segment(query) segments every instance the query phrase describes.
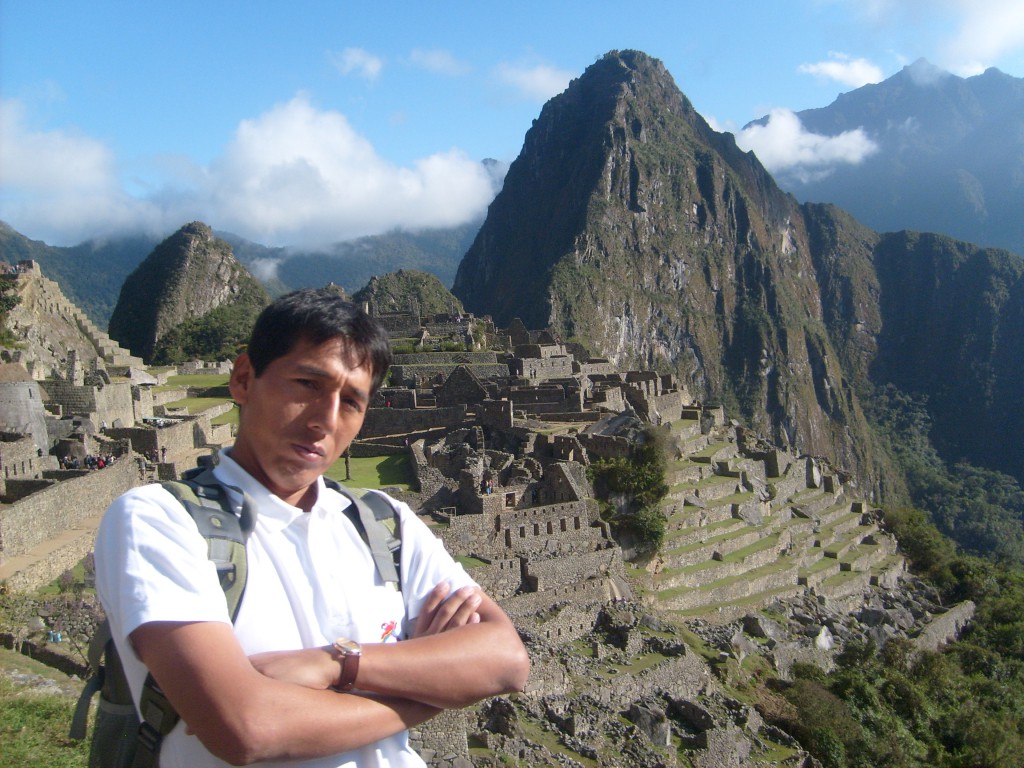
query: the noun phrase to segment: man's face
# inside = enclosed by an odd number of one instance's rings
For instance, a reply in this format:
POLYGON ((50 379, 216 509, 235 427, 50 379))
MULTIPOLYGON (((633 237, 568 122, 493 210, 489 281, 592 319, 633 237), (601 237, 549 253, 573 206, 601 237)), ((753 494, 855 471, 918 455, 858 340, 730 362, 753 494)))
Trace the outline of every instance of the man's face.
POLYGON ((351 368, 344 339, 335 338, 318 345, 300 339, 288 354, 276 359, 257 378, 246 353, 239 357, 231 375, 230 392, 242 409, 239 432, 230 456, 273 493, 288 503, 308 510, 315 501, 315 481, 344 452, 361 428, 371 394, 372 374, 367 367, 351 368))

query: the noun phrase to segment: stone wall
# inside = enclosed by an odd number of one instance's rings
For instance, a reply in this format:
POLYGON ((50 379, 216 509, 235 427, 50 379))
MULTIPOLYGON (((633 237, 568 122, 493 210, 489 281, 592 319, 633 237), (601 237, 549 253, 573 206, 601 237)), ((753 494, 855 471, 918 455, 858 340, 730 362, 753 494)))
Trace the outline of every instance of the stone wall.
POLYGON ((28 379, 28 372, 21 368, 21 374, 28 380, 16 381, 0 381, 0 428, 30 435, 35 447, 47 451, 50 446, 46 430, 46 415, 39 385, 36 381, 28 379))
POLYGON ((625 458, 631 456, 634 444, 626 438, 602 435, 591 435, 580 432, 577 437, 582 445, 592 457, 603 458, 625 458))
POLYGON ((510 430, 513 426, 513 410, 512 403, 506 400, 498 401, 485 401, 478 406, 478 418, 482 426, 505 430, 510 430))
POLYGON ((470 572, 471 577, 494 599, 500 601, 515 594, 522 584, 522 564, 519 558, 505 558, 493 560, 486 565, 473 568, 470 572))
POLYGON ((597 531, 590 526, 590 511, 586 502, 580 501, 527 509, 509 514, 504 513, 494 520, 500 535, 499 539, 507 550, 518 553, 528 553, 537 551, 560 552, 578 551, 582 548, 592 548, 598 535, 597 531))
POLYGON ((670 392, 664 394, 646 397, 651 423, 662 424, 675 421, 681 418, 684 401, 682 393, 678 392, 670 392))
POLYGON ((379 321, 387 331, 391 338, 410 338, 418 336, 420 332, 420 320, 418 315, 410 313, 390 313, 386 314, 375 315, 375 319, 379 321))
POLYGON ((416 365, 434 366, 438 365, 453 366, 470 364, 471 365, 495 365, 499 363, 496 352, 435 352, 433 353, 403 353, 394 355, 393 366, 416 365))
POLYGON ((12 557, 24 554, 38 544, 54 537, 77 524, 81 520, 100 515, 113 500, 139 483, 139 472, 137 463, 129 457, 124 457, 102 470, 91 471, 79 477, 58 483, 0 510, 0 562, 12 557))
POLYGON ((16 440, 0 440, 0 497, 6 494, 4 483, 14 479, 39 478, 44 470, 57 468, 55 458, 47 455, 39 456, 38 450, 32 438, 27 435, 16 440))
POLYGON ((571 603, 560 604, 539 620, 535 617, 531 620, 525 617, 518 620, 536 635, 551 643, 564 643, 573 641, 592 632, 601 609, 601 604, 608 598, 603 589, 598 598, 588 604, 579 600, 580 596, 574 596, 571 603))
POLYGON ((445 710, 435 717, 410 730, 409 738, 410 744, 425 762, 433 768, 454 768, 470 766, 468 736, 469 730, 475 730, 470 721, 470 712, 466 710, 445 710))
POLYGON ((465 366, 460 365, 454 369, 452 373, 441 386, 435 389, 436 407, 450 407, 463 404, 470 408, 474 408, 488 397, 487 390, 470 370, 465 366))
POLYGON ((610 593, 609 579, 604 578, 583 579, 539 592, 530 592, 512 596, 501 601, 501 606, 509 616, 517 620, 528 620, 553 605, 569 602, 580 605, 600 604, 607 601, 610 593))
POLYGON ((119 422, 123 424, 131 424, 135 422, 135 411, 131 384, 127 382, 114 382, 100 386, 76 385, 69 381, 57 379, 48 379, 40 382, 40 386, 45 390, 49 398, 62 406, 65 415, 80 415, 94 419, 98 427, 102 423, 113 424, 119 422))
POLYGON ((521 376, 536 382, 551 379, 569 378, 573 376, 573 360, 570 356, 545 358, 535 357, 515 357, 509 365, 509 369, 515 375, 521 376))
POLYGON ((133 451, 148 457, 159 456, 161 447, 166 447, 167 451, 172 451, 172 445, 176 448, 184 447, 186 434, 188 441, 188 448, 192 447, 192 430, 191 425, 183 421, 176 421, 163 427, 148 426, 108 428, 106 434, 116 439, 126 439, 130 442, 133 451))
POLYGON ((595 408, 601 408, 608 411, 620 412, 626 409, 626 401, 623 392, 623 388, 619 386, 603 386, 600 388, 596 388, 592 391, 591 398, 592 403, 595 408))
POLYGON ((363 439, 386 435, 413 433, 438 428, 453 428, 462 424, 466 418, 466 405, 442 408, 428 409, 374 408, 368 410, 359 436, 363 439))
POLYGON ((535 591, 539 592, 556 587, 580 583, 589 579, 599 579, 613 573, 622 572, 623 566, 621 550, 613 546, 596 552, 564 556, 540 561, 530 561, 525 567, 524 580, 535 586, 535 591))
POLYGON ((585 376, 600 375, 605 376, 617 373, 617 367, 610 361, 606 359, 592 359, 585 362, 579 363, 580 372, 585 376))
POLYGON ((371 407, 376 408, 385 407, 389 407, 401 409, 415 409, 417 406, 417 394, 415 389, 410 389, 406 387, 382 387, 375 395, 372 402, 371 407))
POLYGON ((449 551, 479 554, 486 556, 499 551, 503 541, 496 533, 491 516, 480 514, 458 514, 448 517, 448 526, 440 531, 439 537, 449 551))
POLYGON ((150 386, 133 386, 132 391, 134 415, 134 419, 133 423, 141 421, 154 415, 154 388, 150 386))
MULTIPOLYGON (((410 365, 401 364, 391 366, 391 383, 395 386, 419 386, 443 382, 460 363, 446 364, 410 365)), ((483 380, 507 377, 509 373, 508 365, 499 363, 492 364, 472 364, 468 366, 479 379, 483 380)))
POLYGON ((226 375, 231 373, 233 366, 231 361, 210 362, 200 361, 189 361, 181 364, 176 367, 176 375, 190 375, 211 374, 226 375))

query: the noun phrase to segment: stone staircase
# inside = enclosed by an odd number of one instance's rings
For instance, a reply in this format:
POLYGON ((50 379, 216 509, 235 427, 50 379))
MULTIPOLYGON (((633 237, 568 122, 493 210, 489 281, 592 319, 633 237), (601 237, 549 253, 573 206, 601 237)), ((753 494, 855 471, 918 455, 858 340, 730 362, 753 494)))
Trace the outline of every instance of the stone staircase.
POLYGON ((59 365, 65 363, 69 350, 75 350, 82 361, 100 357, 110 373, 119 374, 121 369, 132 367, 143 368, 143 361, 122 348, 92 322, 81 309, 64 295, 58 283, 44 276, 37 266, 32 270, 21 273, 18 281, 21 304, 12 315, 18 335, 22 337, 29 358, 51 365, 59 365))

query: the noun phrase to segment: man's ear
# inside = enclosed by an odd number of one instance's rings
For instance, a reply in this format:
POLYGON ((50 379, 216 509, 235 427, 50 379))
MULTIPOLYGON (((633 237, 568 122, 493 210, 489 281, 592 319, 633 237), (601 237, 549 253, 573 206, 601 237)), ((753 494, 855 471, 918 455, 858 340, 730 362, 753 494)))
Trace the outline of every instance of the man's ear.
POLYGON ((255 375, 248 353, 242 353, 235 361, 229 380, 229 391, 234 401, 240 406, 244 405, 247 400, 249 387, 255 375))

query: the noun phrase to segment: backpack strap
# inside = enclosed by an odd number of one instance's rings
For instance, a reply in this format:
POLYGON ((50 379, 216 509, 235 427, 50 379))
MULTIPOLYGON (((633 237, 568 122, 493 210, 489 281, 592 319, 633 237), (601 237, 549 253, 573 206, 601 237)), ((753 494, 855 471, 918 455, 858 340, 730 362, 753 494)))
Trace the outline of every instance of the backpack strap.
POLYGON ((254 505, 250 497, 239 489, 232 487, 243 496, 243 502, 240 514, 234 512, 224 487, 216 478, 210 468, 204 468, 197 473, 187 472, 180 481, 163 482, 163 487, 174 496, 194 520, 200 534, 207 542, 209 559, 214 563, 227 603, 232 622, 236 619, 247 580, 246 542, 255 524, 254 505))
MULTIPOLYGON (((247 581, 246 542, 255 525, 254 505, 248 495, 236 488, 243 496, 242 512, 236 516, 224 487, 216 478, 210 467, 184 473, 181 481, 165 481, 162 486, 178 500, 195 522, 199 532, 207 542, 209 559, 214 563, 233 624, 237 616, 247 581)), ((151 768, 157 764, 162 741, 181 719, 151 674, 147 674, 140 700, 140 723, 136 750, 132 768, 151 768)))
POLYGON ((366 489, 351 489, 335 481, 325 477, 325 484, 349 500, 351 504, 343 510, 358 531, 369 548, 376 567, 383 581, 399 592, 401 588, 400 574, 401 570, 401 528, 397 510, 385 497, 378 492, 366 489))
MULTIPOLYGON (((210 468, 197 468, 184 473, 182 480, 163 482, 163 486, 183 507, 194 521, 200 534, 207 541, 209 558, 215 565, 233 623, 236 619, 247 580, 246 540, 256 524, 255 506, 249 495, 236 488, 244 501, 239 515, 235 513, 223 485, 217 479, 210 468)), ((75 708, 69 735, 74 739, 84 739, 92 695, 102 689, 100 706, 108 711, 134 712, 134 704, 108 622, 103 620, 89 645, 88 660, 94 673, 83 689, 75 708)), ((150 768, 157 765, 162 740, 181 719, 149 673, 143 687, 140 703, 141 715, 131 768, 150 768)))
MULTIPOLYGON (((103 662, 109 643, 112 647, 112 636, 108 620, 104 619, 98 626, 91 640, 87 653, 87 659, 90 669, 94 671, 93 675, 87 681, 77 701, 69 733, 71 739, 80 740, 85 738, 87 727, 88 715, 92 697, 101 690, 104 685, 106 677, 106 667, 103 662)), ((128 706, 133 706, 129 693, 127 700, 128 706)))

